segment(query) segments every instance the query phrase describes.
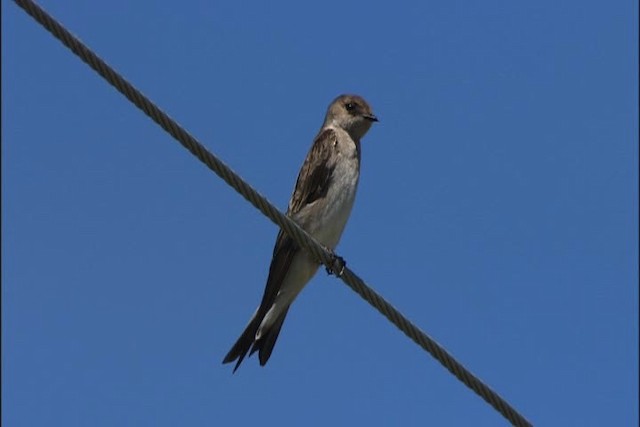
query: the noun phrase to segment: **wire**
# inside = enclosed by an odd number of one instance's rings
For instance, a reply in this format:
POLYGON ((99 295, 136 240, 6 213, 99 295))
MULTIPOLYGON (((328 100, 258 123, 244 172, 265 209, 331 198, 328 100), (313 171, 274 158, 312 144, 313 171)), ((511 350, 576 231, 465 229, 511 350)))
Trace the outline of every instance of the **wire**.
MULTIPOLYGON (((331 271, 335 271, 336 259, 342 259, 327 250, 293 221, 282 213, 193 137, 100 58, 32 0, 13 0, 19 6, 120 92, 201 161, 259 210, 287 233, 302 247, 308 251, 331 271)), ((501 397, 458 362, 441 346, 412 323, 381 296, 367 286, 365 282, 346 266, 342 265, 344 268, 339 276, 344 282, 422 348, 428 352, 456 377, 480 396, 515 426, 532 426, 529 422, 501 397)))

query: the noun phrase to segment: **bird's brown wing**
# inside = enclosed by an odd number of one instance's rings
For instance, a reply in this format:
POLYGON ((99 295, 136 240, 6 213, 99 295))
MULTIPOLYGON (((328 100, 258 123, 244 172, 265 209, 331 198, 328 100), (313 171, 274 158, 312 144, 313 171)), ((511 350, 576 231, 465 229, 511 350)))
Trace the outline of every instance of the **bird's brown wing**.
POLYGON ((334 130, 330 129, 325 129, 316 138, 306 158, 298 176, 295 188, 290 201, 287 213, 291 215, 299 212, 301 208, 313 202, 318 199, 325 197, 329 186, 331 182, 331 178, 335 165, 335 159, 332 155, 337 141, 337 136, 334 130))
MULTIPOLYGON (((255 341, 255 335, 264 317, 273 304, 279 291, 293 259, 298 250, 297 244, 281 229, 276 240, 266 286, 260 306, 240 337, 222 362, 227 363, 237 359, 234 373, 248 352, 260 351, 260 362, 263 366, 268 360, 287 312, 286 309, 280 316, 269 331, 265 331, 260 340, 255 341)), ((326 196, 335 166, 335 161, 332 152, 338 137, 332 129, 325 129, 316 138, 302 166, 288 207, 287 215, 293 216, 305 206, 326 196)))
MULTIPOLYGON (((305 206, 325 196, 330 185, 335 163, 331 154, 338 137, 332 129, 325 129, 316 137, 299 173, 293 193, 288 206, 287 215, 292 216, 305 206)), ((297 245, 284 231, 280 230, 275 244, 267 282, 260 309, 268 310, 273 303, 291 263, 294 256, 298 249, 297 245)))

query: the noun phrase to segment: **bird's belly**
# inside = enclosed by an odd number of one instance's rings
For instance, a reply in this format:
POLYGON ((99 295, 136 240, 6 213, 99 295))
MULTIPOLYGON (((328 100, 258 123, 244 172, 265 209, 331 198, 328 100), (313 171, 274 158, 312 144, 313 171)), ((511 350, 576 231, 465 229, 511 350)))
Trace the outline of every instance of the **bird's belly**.
POLYGON ((327 247, 333 249, 338 243, 343 232, 352 209, 355 198, 358 179, 358 172, 356 167, 345 167, 343 168, 336 168, 334 175, 334 180, 322 202, 316 226, 312 227, 308 230, 318 241, 327 247))

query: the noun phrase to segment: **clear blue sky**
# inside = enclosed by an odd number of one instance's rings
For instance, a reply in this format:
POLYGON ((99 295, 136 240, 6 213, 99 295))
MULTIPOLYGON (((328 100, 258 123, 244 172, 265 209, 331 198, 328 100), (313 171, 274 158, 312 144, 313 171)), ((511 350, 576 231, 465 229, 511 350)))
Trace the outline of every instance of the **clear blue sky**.
MULTIPOLYGON (((369 100, 381 120, 363 140, 362 173, 356 205, 338 250, 350 267, 533 422, 545 426, 629 426, 638 424, 638 108, 637 1, 451 2, 282 2, 46 2, 43 6, 279 207, 285 209, 299 168, 332 98, 343 92, 356 92, 369 100)), ((235 375, 220 362, 245 325, 261 296, 277 229, 10 1, 2 2, 2 420, 6 426, 168 426, 257 425, 488 426, 507 425, 499 415, 339 281, 320 271, 293 306, 268 366, 249 358, 235 375)))

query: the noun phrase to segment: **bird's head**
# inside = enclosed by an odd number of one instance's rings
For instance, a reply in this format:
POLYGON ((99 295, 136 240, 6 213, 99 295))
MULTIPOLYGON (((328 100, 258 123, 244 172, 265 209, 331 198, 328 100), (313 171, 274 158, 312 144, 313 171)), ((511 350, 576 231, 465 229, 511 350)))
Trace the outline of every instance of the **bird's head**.
POLYGON ((370 128, 373 122, 378 122, 377 117, 373 114, 370 106, 363 98, 357 95, 341 95, 334 100, 329 107, 326 116, 324 126, 330 125, 346 130, 354 140, 360 140, 370 128))

